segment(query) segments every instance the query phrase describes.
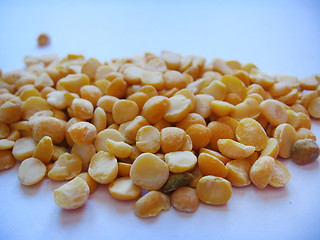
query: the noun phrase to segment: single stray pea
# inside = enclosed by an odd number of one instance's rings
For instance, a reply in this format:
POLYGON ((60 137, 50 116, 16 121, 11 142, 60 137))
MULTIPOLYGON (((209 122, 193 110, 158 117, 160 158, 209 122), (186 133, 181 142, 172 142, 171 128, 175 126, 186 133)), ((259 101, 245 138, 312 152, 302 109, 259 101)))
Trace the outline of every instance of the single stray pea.
POLYGON ((319 147, 315 141, 310 139, 300 139, 302 140, 298 140, 292 145, 291 152, 291 156, 294 162, 298 164, 303 165, 310 163, 314 161, 319 157, 320 153, 319 147))

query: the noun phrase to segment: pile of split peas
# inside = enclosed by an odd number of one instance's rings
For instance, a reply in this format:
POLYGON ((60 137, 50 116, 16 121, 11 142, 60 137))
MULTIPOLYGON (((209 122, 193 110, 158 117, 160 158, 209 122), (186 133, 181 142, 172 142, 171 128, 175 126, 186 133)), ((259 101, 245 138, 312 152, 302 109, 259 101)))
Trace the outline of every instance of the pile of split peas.
POLYGON ((160 56, 150 53, 130 58, 116 59, 103 63, 94 58, 85 59, 82 55, 70 54, 61 59, 53 54, 38 57, 28 56, 23 59, 26 65, 25 71, 15 70, 0 74, 0 170, 11 168, 19 162, 18 178, 21 184, 29 186, 39 182, 46 177, 54 181, 68 181, 55 190, 53 198, 57 205, 65 209, 74 209, 83 206, 99 184, 105 185, 112 196, 122 201, 137 199, 133 212, 140 217, 156 216, 161 210, 167 210, 172 206, 179 211, 192 212, 198 208, 199 200, 208 204, 219 205, 226 204, 232 195, 232 187, 243 187, 252 184, 262 189, 269 185, 273 187, 284 187, 292 176, 280 160, 284 158, 291 158, 299 164, 305 164, 318 159, 320 149, 316 143, 316 137, 311 131, 311 117, 320 119, 320 74, 300 79, 292 76, 282 75, 271 76, 263 72, 253 64, 242 64, 237 61, 226 61, 215 58, 211 63, 198 56, 185 56, 164 50, 160 56))

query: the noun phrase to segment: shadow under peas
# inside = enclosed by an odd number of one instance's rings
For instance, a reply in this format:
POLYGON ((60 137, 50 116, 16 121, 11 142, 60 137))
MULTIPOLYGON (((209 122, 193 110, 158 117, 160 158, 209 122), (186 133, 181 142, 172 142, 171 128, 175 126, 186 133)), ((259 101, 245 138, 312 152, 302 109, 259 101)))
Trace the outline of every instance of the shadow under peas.
POLYGON ((269 186, 265 186, 267 187, 263 189, 255 188, 255 191, 259 197, 263 200, 268 201, 275 201, 278 199, 287 197, 289 193, 288 194, 288 189, 285 187, 283 187, 275 188, 268 185, 269 186))
POLYGON ((60 209, 59 218, 61 225, 72 225, 81 222, 86 209, 86 205, 83 206, 77 209, 70 210, 60 209))
POLYGON ((106 185, 99 185, 95 192, 91 195, 89 200, 94 201, 95 201, 103 207, 112 211, 115 211, 121 214, 131 214, 133 210, 134 206, 134 204, 136 200, 129 200, 125 201, 116 199, 112 197, 108 190, 108 186, 106 185))
POLYGON ((318 159, 308 164, 304 165, 300 165, 296 164, 297 166, 302 168, 304 170, 310 171, 315 170, 319 168, 319 157, 318 159))
POLYGON ((25 195, 31 196, 37 194, 40 190, 42 186, 42 181, 39 182, 31 186, 26 186, 22 184, 19 181, 18 183, 20 186, 20 188, 25 195))

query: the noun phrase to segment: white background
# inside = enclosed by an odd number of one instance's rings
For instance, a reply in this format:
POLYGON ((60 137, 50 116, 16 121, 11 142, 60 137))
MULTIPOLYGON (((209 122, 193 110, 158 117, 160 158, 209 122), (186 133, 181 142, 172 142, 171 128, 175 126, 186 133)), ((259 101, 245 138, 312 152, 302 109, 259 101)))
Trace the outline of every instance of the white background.
MULTIPOLYGON (((210 60, 218 56, 227 60, 236 59, 243 63, 252 62, 267 73, 286 74, 303 77, 320 72, 320 2, 316 0, 302 1, 129 1, 36 1, 18 1, 0 0, 0 67, 3 72, 23 67, 23 56, 28 55, 40 56, 47 53, 57 53, 61 58, 69 53, 79 53, 87 57, 95 57, 102 61, 109 61, 114 58, 142 55, 146 51, 160 54, 162 50, 170 50, 186 55, 200 55, 210 60), (52 40, 50 47, 37 48, 36 38, 42 32, 48 33, 52 40)), ((217 207, 201 204, 197 212, 193 214, 180 213, 173 209, 151 219, 140 219, 135 216, 132 209, 135 202, 120 202, 110 197, 106 186, 100 186, 97 192, 93 194, 85 207, 74 211, 63 211, 53 203, 53 190, 63 183, 46 180, 32 187, 23 187, 17 179, 17 166, 9 171, 0 172, 0 239, 163 239, 307 239, 320 239, 320 169, 318 161, 306 166, 298 166, 289 160, 282 160, 292 174, 292 180, 285 188, 275 189, 268 187, 262 191, 252 186, 238 189, 234 188, 232 198, 226 205, 217 207)), ((313 121, 313 130, 320 139, 320 121, 313 121)))

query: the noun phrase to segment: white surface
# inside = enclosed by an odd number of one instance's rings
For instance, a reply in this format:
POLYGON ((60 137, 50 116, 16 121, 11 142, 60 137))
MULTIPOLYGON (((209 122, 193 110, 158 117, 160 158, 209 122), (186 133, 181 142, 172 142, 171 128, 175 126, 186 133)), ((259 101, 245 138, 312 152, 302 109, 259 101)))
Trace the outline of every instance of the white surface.
MULTIPOLYGON (((118 57, 128 57, 148 51, 158 54, 163 50, 171 50, 186 55, 194 54, 203 56, 210 60, 216 57, 239 60, 243 63, 252 62, 267 73, 288 74, 302 77, 320 72, 320 5, 318 1, 268 1, 256 3, 252 1, 178 1, 131 1, 87 1, 50 1, 50 3, 32 1, 17 1, 1 0, 0 5, 0 68, 5 71, 23 67, 22 59, 26 54, 39 56, 46 53, 57 53, 61 58, 68 53, 79 53, 105 61, 118 57), (40 32, 46 32, 51 36, 52 42, 50 46, 40 49, 36 45, 36 38, 40 32)), ((17 166, 11 170, 0 172, 0 239, 103 239, 183 239, 320 239, 319 223, 320 219, 320 172, 319 161, 305 166, 298 166, 289 160, 283 160, 292 175, 292 181, 284 188, 259 190, 252 186, 237 189, 233 187, 233 196, 226 205, 217 207, 201 204, 197 212, 190 214, 181 213, 171 209, 152 219, 140 219, 135 216, 132 210, 134 202, 119 202, 109 195, 106 186, 102 186, 92 195, 85 207, 74 211, 63 211, 53 203, 53 190, 63 183, 46 180, 32 187, 23 187, 17 179, 17 166)), ((320 122, 312 126, 316 134, 320 139, 320 122)))

